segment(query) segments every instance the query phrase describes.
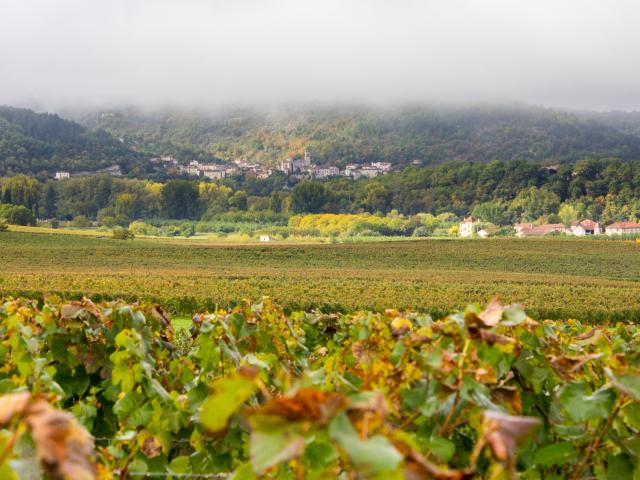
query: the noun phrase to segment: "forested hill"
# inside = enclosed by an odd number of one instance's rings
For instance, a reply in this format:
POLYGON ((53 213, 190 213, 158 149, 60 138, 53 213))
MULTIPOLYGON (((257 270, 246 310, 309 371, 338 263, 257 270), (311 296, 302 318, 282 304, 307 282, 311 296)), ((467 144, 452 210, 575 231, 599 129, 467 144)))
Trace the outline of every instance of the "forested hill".
POLYGON ((91 128, 103 128, 153 154, 165 152, 184 158, 205 153, 225 160, 242 159, 271 164, 309 147, 315 162, 340 165, 376 161, 390 161, 399 166, 418 160, 425 164, 456 160, 486 162, 496 159, 504 161, 529 160, 554 163, 589 158, 640 159, 640 116, 631 114, 609 115, 574 113, 520 105, 486 108, 435 108, 421 107, 386 109, 362 108, 283 108, 276 111, 234 110, 223 114, 209 115, 171 111, 152 114, 131 110, 102 112, 82 117, 80 122, 91 128))
POLYGON ((46 173, 50 175, 57 170, 78 171, 93 171, 117 165, 125 172, 142 167, 144 163, 142 155, 135 152, 104 130, 90 130, 74 122, 63 119, 54 114, 38 113, 31 110, 0 106, 0 175, 9 175, 18 173, 37 174, 46 173))

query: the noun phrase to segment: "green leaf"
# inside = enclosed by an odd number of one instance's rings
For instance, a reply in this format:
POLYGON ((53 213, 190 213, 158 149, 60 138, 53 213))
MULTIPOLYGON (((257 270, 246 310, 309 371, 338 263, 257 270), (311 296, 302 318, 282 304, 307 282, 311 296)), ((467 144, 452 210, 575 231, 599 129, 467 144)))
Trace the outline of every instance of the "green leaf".
POLYGON ((213 395, 206 399, 203 403, 200 415, 200 420, 204 427, 213 432, 218 432, 225 428, 230 417, 252 396, 256 389, 255 384, 250 380, 240 377, 233 378, 224 378, 216 380, 212 386, 214 391, 213 395))
POLYGON ((384 472, 390 472, 396 469, 402 460, 402 456, 395 448, 387 438, 382 436, 374 436, 364 441, 360 439, 357 433, 353 427, 346 413, 342 412, 334 417, 329 426, 329 433, 332 439, 336 441, 346 453, 357 468, 371 474, 378 474, 384 472))
POLYGON ((229 476, 228 480, 255 480, 256 478, 252 468, 251 464, 245 463, 240 466, 229 476))
POLYGON ((623 375, 616 378, 616 382, 613 384, 618 387, 624 393, 632 397, 635 401, 640 401, 640 376, 636 375, 626 374, 628 375, 623 375))
POLYGON ((304 459, 307 460, 310 465, 314 470, 326 468, 331 464, 336 461, 338 457, 338 453, 332 444, 325 441, 321 441, 315 440, 305 448, 304 459))
POLYGON ((267 431, 253 431, 250 438, 250 455, 252 468, 256 474, 261 474, 269 468, 282 462, 285 462, 301 455, 304 449, 304 438, 296 431, 295 426, 284 426, 267 431))
POLYGON ((0 465, 0 478, 3 480, 19 480, 18 476, 11 467, 8 462, 6 462, 0 465))
POLYGON ((615 392, 609 388, 604 388, 592 393, 590 388, 585 382, 572 382, 565 385, 560 392, 559 399, 562 405, 571 419, 577 422, 583 422, 595 418, 606 418, 612 410, 616 397, 615 392))
POLYGON ((563 465, 571 461, 576 455, 574 447, 569 441, 546 446, 538 450, 535 455, 535 463, 540 466, 546 466, 563 465))
POLYGON ((627 455, 621 454, 622 455, 609 456, 607 463, 607 480, 633 480, 634 474, 634 464, 627 455))
POLYGON ((442 437, 434 436, 428 440, 427 445, 429 452, 439 459, 439 463, 447 464, 453 456, 455 452, 455 444, 451 441, 442 437))
POLYGON ((188 456, 179 456, 175 458, 170 462, 169 467, 173 473, 179 474, 190 473, 190 461, 188 456))

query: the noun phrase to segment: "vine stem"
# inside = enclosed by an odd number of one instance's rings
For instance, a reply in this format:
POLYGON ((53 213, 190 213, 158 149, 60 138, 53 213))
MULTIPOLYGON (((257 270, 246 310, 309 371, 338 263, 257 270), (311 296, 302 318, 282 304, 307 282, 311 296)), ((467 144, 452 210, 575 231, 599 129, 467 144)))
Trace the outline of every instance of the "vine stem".
POLYGON ((449 424, 452 419, 455 412, 459 404, 460 400, 460 389, 464 379, 464 363, 470 343, 470 339, 466 339, 464 347, 460 358, 458 362, 458 389, 456 392, 454 401, 452 406, 440 430, 440 434, 443 435, 446 433, 449 424))
POLYGON ((12 452, 16 442, 23 432, 22 424, 18 424, 13 431, 3 450, 0 454, 0 466, 4 464, 7 459, 12 452))
POLYGON ((575 480, 579 478, 580 475, 589 461, 591 456, 604 437, 607 431, 611 426, 614 420, 621 408, 623 402, 619 401, 616 407, 601 430, 587 448, 586 454, 580 464, 575 468, 570 477, 571 480, 575 480))

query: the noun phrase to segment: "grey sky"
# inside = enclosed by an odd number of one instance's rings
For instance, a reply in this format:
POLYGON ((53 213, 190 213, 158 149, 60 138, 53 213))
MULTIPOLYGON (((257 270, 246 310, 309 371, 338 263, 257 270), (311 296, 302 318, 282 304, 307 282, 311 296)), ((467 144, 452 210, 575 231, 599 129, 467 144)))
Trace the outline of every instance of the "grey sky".
POLYGON ((114 105, 209 107, 230 104, 272 104, 282 102, 453 102, 520 101, 566 107, 602 109, 640 109, 640 2, 633 0, 142 0, 0 0, 0 103, 38 105, 45 109, 114 105))

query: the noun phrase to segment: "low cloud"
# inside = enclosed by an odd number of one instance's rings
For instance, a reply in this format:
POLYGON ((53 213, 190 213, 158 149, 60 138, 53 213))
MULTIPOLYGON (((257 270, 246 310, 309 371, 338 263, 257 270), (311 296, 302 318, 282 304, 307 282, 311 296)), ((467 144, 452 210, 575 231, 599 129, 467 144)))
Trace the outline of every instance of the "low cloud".
POLYGON ((562 107, 600 109, 640 109, 640 28, 640 3, 633 0, 423 0, 231 0, 108 0, 3 0, 0 6, 0 103, 29 105, 47 109, 133 105, 150 108, 181 107, 213 108, 224 105, 268 105, 286 102, 348 102, 368 103, 521 101, 562 107))

